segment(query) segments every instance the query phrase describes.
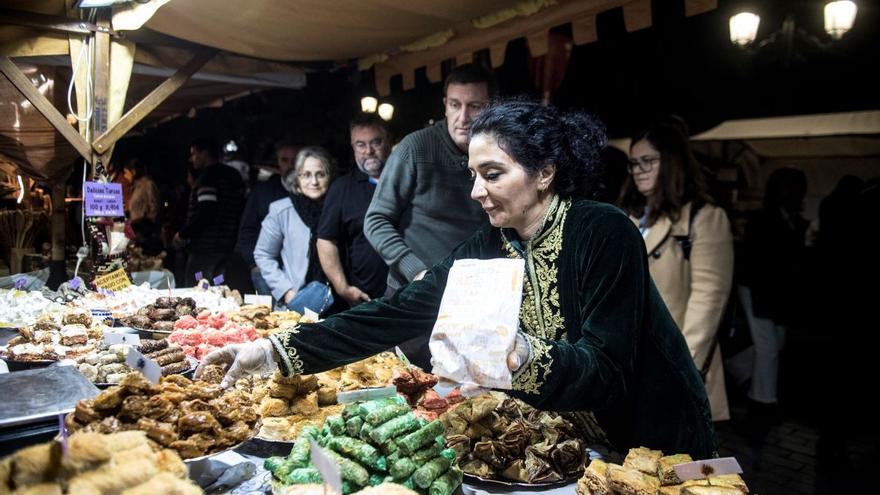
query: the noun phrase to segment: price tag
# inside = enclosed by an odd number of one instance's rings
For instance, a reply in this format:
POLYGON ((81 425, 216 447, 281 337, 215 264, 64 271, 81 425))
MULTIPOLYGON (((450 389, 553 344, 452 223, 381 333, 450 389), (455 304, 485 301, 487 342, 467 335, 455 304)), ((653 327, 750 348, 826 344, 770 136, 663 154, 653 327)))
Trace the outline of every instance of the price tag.
POLYGON ((194 276, 196 281, 197 282, 203 279, 203 275, 201 271, 198 272, 196 272, 194 276))
POLYGON ((400 361, 408 368, 411 366, 411 363, 400 348, 398 347, 400 346, 395 346, 395 353, 400 361))
POLYGON ((272 308, 272 300, 271 296, 259 295, 249 294, 244 295, 244 300, 245 304, 263 305, 272 308))
POLYGON ((118 183, 110 183, 84 182, 84 193, 85 215, 92 217, 97 216, 120 217, 124 216, 122 186, 118 183))
POLYGON ((315 467, 322 477, 324 484, 328 486, 339 494, 342 494, 342 483, 340 467, 335 461, 327 455, 324 451, 314 440, 310 440, 311 445, 310 450, 311 460, 315 467))
POLYGON ((744 472, 734 457, 722 458, 698 461, 674 465, 673 468, 678 478, 682 481, 705 478, 727 474, 740 474, 744 472))
POLYGON ((126 364, 133 369, 141 372, 151 383, 158 383, 161 377, 161 367, 154 361, 148 358, 142 354, 133 347, 130 347, 126 359, 126 364))
POLYGON ((213 285, 218 286, 223 284, 224 280, 224 276, 222 274, 215 277, 212 279, 213 283, 213 285))
POLYGON ((307 308, 304 308, 304 317, 309 319, 315 322, 319 321, 320 318, 318 313, 315 312, 309 308, 305 307, 307 308))
POLYGON ((78 277, 74 277, 76 278, 71 279, 69 283, 69 287, 74 290, 78 290, 80 286, 80 278, 78 277))
POLYGON ((99 289, 103 289, 111 295, 116 290, 121 290, 132 285, 132 284, 125 271, 122 267, 118 269, 106 274, 95 278, 95 286, 99 289))
POLYGON ((107 345, 124 344, 134 346, 136 347, 140 345, 140 336, 137 334, 113 332, 104 332, 104 343, 107 345))
POLYGON ((19 290, 23 289, 27 281, 25 278, 19 278, 15 280, 14 285, 15 289, 19 290))

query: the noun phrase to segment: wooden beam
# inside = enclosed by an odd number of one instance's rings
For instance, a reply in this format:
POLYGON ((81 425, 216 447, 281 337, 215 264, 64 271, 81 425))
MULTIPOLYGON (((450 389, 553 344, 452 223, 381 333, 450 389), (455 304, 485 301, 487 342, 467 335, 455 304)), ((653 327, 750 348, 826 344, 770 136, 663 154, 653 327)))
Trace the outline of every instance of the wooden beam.
POLYGON ((91 148, 84 138, 68 123, 66 119, 45 96, 38 91, 27 77, 8 57, 0 56, 0 70, 4 75, 22 94, 58 131, 87 161, 91 161, 91 148))
POLYGON ((86 21, 72 18, 36 13, 4 8, 0 8, 0 25, 9 24, 30 27, 71 34, 91 35, 94 32, 103 30, 115 37, 119 35, 108 27, 102 27, 86 21))
POLYGON ((205 50, 194 55, 184 66, 179 69, 169 78, 163 82, 133 107, 117 122, 111 128, 94 139, 93 146, 97 152, 103 153, 110 149, 114 144, 179 88, 196 72, 215 56, 217 50, 205 50))

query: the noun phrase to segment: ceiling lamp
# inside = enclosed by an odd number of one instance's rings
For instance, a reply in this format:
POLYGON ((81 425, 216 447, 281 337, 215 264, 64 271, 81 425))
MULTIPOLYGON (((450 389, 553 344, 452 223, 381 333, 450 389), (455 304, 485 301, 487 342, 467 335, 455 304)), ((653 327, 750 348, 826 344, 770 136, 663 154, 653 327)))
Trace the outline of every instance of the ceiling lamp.
POLYGON ((388 103, 384 103, 378 106, 378 113, 381 118, 386 121, 390 121, 393 116, 394 110, 394 106, 388 103))
POLYGON ((361 98, 360 104, 361 102, 361 108, 362 112, 367 113, 373 113, 377 111, 378 101, 375 97, 368 96, 361 98))
POLYGON ((755 41, 757 37, 757 33, 760 20, 759 16, 750 12, 741 12, 731 17, 729 21, 730 38, 733 43, 743 47, 755 41))
POLYGON ((839 39, 848 31, 852 28, 857 12, 857 7, 855 3, 848 0, 842 1, 832 1, 826 4, 824 8, 824 29, 834 40, 839 39))

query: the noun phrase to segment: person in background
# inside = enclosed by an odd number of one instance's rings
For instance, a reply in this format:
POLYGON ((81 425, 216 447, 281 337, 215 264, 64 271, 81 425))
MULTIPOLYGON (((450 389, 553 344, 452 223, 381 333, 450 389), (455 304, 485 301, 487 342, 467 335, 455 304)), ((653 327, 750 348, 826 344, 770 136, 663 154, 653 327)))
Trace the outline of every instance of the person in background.
POLYGON ((175 236, 173 242, 176 247, 186 246, 188 252, 185 273, 185 281, 188 286, 194 286, 197 281, 195 275, 201 272, 202 278, 210 280, 224 273, 228 261, 235 247, 241 210, 244 204, 244 185, 237 171, 219 162, 220 145, 214 138, 200 138, 193 141, 190 147, 190 161, 197 176, 191 192, 187 219, 185 224, 175 236))
MULTIPOLYGON (((497 91, 492 72, 477 65, 467 64, 456 68, 447 76, 444 85, 445 120, 407 135, 391 154, 366 214, 364 225, 366 237, 389 267, 388 293, 392 293, 407 283, 422 277, 427 269, 443 259, 459 244, 484 225, 486 220, 478 205, 468 198, 471 182, 467 168, 470 124, 484 110, 497 91)), ((428 366, 430 355, 425 341, 406 343, 401 347, 414 364, 428 366)))
POLYGON ((755 350, 755 358, 748 395, 750 410, 750 421, 754 442, 763 437, 780 418, 777 390, 778 386, 779 356, 784 346, 786 327, 796 323, 803 303, 804 271, 806 267, 806 233, 810 223, 801 216, 807 185, 806 175, 801 170, 785 167, 774 170, 768 178, 762 208, 751 217, 746 227, 744 238, 744 262, 742 283, 738 288, 742 304, 747 317, 755 350))
POLYGON ((289 196, 271 203, 268 213, 263 221, 254 251, 254 259, 275 300, 288 309, 304 314, 305 307, 319 314, 332 304, 333 300, 318 258, 316 244, 318 227, 323 207, 324 198, 335 175, 335 162, 328 152, 319 147, 305 147, 297 155, 294 167, 281 178, 289 196))
POLYGON ((387 266, 367 240, 363 231, 364 218, 390 151, 390 138, 385 122, 374 113, 361 113, 350 122, 351 144, 357 169, 335 181, 327 194, 318 233, 317 249, 323 270, 337 294, 351 306, 382 296, 386 289, 387 266))
POLYGON ((716 334, 729 297, 733 278, 734 250, 732 232, 726 213, 708 196, 699 165, 691 151, 685 123, 675 118, 653 124, 632 137, 628 169, 630 176, 621 190, 620 205, 640 228, 646 247, 650 272, 659 292, 684 336, 696 367, 701 371, 712 408, 713 421, 730 420, 724 377, 723 362, 716 334))
POLYGON ((206 356, 202 364, 230 364, 223 385, 230 386, 241 376, 277 363, 283 376, 316 373, 377 354, 419 334, 431 335, 454 261, 464 259, 520 258, 527 267, 515 343, 504 361, 512 375, 512 388, 504 392, 544 411, 558 411, 573 422, 586 444, 612 445, 617 452, 639 446, 692 455, 696 460, 711 457, 716 447, 706 392, 681 334, 652 283, 646 253, 637 229, 618 208, 581 197, 584 185, 598 179, 605 136, 601 124, 581 113, 565 114, 536 102, 510 101, 490 108, 472 123, 468 168, 473 177, 471 196, 485 212, 490 224, 476 232, 419 280, 411 282, 391 296, 372 300, 313 324, 306 324, 250 343, 227 346, 206 356))
POLYGON ((294 167, 299 147, 291 142, 287 141, 279 141, 275 146, 275 156, 278 174, 274 174, 264 181, 255 185, 247 200, 242 218, 238 236, 238 249, 249 269, 253 286, 257 294, 269 295, 271 292, 258 267, 254 257, 254 251, 260 232, 261 223, 268 213, 270 204, 280 199, 287 198, 289 193, 282 183, 282 177, 288 174, 294 167))
POLYGON ((159 189, 152 177, 148 172, 146 165, 139 161, 134 164, 134 179, 131 190, 131 198, 129 202, 129 219, 133 222, 140 219, 147 219, 153 222, 157 222, 159 218, 161 197, 159 189))

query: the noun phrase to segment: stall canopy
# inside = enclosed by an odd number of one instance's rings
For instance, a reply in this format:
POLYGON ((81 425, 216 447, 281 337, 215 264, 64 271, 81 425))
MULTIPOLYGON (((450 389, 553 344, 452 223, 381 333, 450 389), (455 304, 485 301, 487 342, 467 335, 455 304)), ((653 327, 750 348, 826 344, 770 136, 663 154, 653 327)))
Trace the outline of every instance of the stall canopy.
MULTIPOLYGON (((415 71, 424 68, 429 81, 440 81, 442 63, 451 60, 456 64, 472 61, 475 53, 488 49, 492 66, 501 66, 508 41, 526 36, 532 57, 547 54, 549 31, 556 26, 571 24, 574 44, 585 44, 596 40, 596 16, 611 9, 622 9, 625 26, 631 32, 652 24, 651 0, 410 0, 403 2, 388 0, 258 0, 236 1, 198 0, 150 0, 115 4, 106 25, 86 16, 91 12, 73 8, 73 0, 8 0, 0 8, 0 56, 11 57, 17 65, 73 67, 84 36, 104 37, 105 57, 109 70, 105 80, 95 80, 97 101, 107 101, 106 118, 90 124, 94 129, 80 131, 83 141, 65 134, 57 143, 69 142, 85 158, 91 153, 108 158, 114 142, 136 124, 188 112, 191 108, 267 87, 298 88, 305 84, 305 73, 320 63, 332 68, 356 63, 361 70, 373 68, 379 95, 389 94, 391 77, 401 75, 404 89, 414 87, 415 71), (138 99, 175 70, 178 76, 147 104, 129 116, 138 99), (94 27, 76 32, 81 18, 94 27)), ((685 16, 714 10, 718 0, 684 0, 685 16)), ((85 70, 75 78, 76 108, 86 108, 85 70)), ((19 128, 5 137, 26 148, 28 136, 19 128)), ((24 170, 42 178, 49 175, 36 164, 22 164, 24 170)), ((21 91, 21 79, 16 86, 21 91)))

